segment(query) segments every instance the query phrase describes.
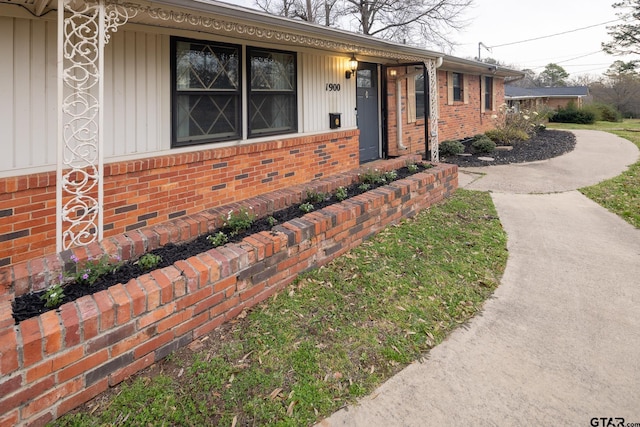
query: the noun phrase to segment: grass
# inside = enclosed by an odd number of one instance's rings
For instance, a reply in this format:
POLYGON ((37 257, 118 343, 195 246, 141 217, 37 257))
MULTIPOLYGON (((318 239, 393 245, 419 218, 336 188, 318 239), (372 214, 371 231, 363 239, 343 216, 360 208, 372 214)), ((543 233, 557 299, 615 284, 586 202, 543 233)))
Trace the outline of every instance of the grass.
POLYGON ((398 225, 389 227, 370 240, 329 264, 306 274, 273 298, 169 357, 56 422, 58 426, 131 425, 269 425, 291 426, 310 425, 371 391, 407 364, 422 357, 454 329, 477 313, 498 284, 507 260, 506 238, 489 195, 459 189, 452 198, 398 225))
MULTIPOLYGON (((628 170, 616 177, 602 182, 596 185, 579 189, 583 194, 619 216, 637 228, 640 228, 640 160, 630 166, 628 170)), ((589 129, 606 131, 615 134, 632 142, 640 149, 640 120, 625 120, 621 123, 597 122, 592 125, 584 125, 553 123, 548 127, 568 129, 589 129)))

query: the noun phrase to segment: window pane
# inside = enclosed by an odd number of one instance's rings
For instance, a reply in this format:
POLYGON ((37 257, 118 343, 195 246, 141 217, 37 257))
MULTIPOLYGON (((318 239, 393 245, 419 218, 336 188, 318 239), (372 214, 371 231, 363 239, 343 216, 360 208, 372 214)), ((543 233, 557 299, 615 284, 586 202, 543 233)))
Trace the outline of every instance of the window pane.
POLYGON ((462 99, 461 91, 462 81, 462 75, 459 73, 453 73, 453 86, 454 100, 457 101, 461 101, 462 99))
POLYGON ((178 142, 194 141, 215 138, 235 137, 239 135, 238 116, 238 97, 234 95, 178 95, 177 100, 177 114, 176 133, 178 142))
POLYGON ((296 81, 296 57, 294 53, 268 51, 263 49, 256 49, 248 48, 248 55, 249 72, 250 80, 249 105, 249 128, 250 136, 258 136, 268 134, 288 133, 297 130, 297 104, 296 81))
POLYGON ((295 91, 295 58, 293 54, 271 52, 265 51, 252 51, 251 56, 251 90, 268 90, 291 91, 295 91))
POLYGON ((250 125, 252 134, 292 131, 296 129, 296 102, 295 95, 256 93, 251 95, 251 110, 250 125))
POLYGON ((233 90, 238 90, 238 48, 226 47, 181 41, 176 43, 176 86, 178 90, 226 89, 233 90))
POLYGON ((485 109, 488 110, 492 110, 492 106, 493 102, 492 103, 493 83, 493 78, 491 77, 485 77, 485 109))
POLYGON ((360 88, 373 88, 372 70, 368 70, 366 69, 364 70, 357 70, 357 87, 360 88))
POLYGON ((425 93, 424 74, 419 75, 415 76, 415 85, 416 107, 416 117, 425 117, 425 93))

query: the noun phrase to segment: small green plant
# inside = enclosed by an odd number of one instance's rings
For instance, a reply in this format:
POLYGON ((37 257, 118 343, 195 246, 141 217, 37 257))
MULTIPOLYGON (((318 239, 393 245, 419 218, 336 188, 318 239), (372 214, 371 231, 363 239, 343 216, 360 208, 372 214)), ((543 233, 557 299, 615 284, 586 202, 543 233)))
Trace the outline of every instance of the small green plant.
POLYGON ((385 172, 384 177, 386 182, 391 182, 397 179, 398 175, 396 170, 390 170, 392 171, 385 172))
POLYGON ((162 261, 162 257, 158 255, 147 253, 140 258, 137 263, 141 269, 146 270, 151 270, 155 268, 162 261))
POLYGON ((407 164, 407 168, 410 173, 417 173, 419 169, 418 165, 417 165, 413 163, 409 163, 411 164, 407 164))
POLYGON ((54 308, 60 306, 65 296, 63 292, 63 287, 59 284, 54 284, 49 287, 46 291, 40 298, 40 299, 45 301, 45 307, 50 308, 54 308))
POLYGON ((307 189, 306 191, 306 195, 305 202, 312 203, 320 203, 327 199, 327 195, 325 193, 307 189))
POLYGON ((252 212, 252 208, 247 209, 243 207, 238 211, 230 210, 225 220, 223 227, 228 231, 230 236, 235 236, 249 229, 256 219, 256 215, 252 212))
POLYGON ((386 182, 385 173, 376 169, 368 169, 368 170, 359 175, 359 179, 360 183, 368 184, 371 186, 378 184, 385 184, 386 182))
POLYGON ((367 183, 363 183, 358 186, 358 187, 360 191, 366 191, 370 189, 371 185, 367 183))
POLYGON ((304 202, 306 203, 302 203, 299 207, 300 210, 305 213, 308 213, 314 210, 315 209, 313 205, 314 204, 312 204, 308 202, 304 202))
POLYGON ((221 246, 228 242, 228 238, 226 234, 224 232, 220 231, 215 234, 211 235, 210 234, 207 238, 208 241, 215 247, 221 246))
POLYGON ((442 156, 454 156, 460 154, 464 152, 464 145, 460 141, 456 140, 445 140, 440 143, 439 148, 439 154, 442 156))
POLYGON ((472 143, 472 147, 476 152, 481 153, 487 153, 485 154, 491 153, 495 151, 496 145, 488 136, 484 135, 479 136, 474 138, 474 140, 472 143))
POLYGON ((336 189, 335 194, 336 198, 340 201, 342 201, 348 198, 347 188, 341 186, 336 189))
POLYGON ((272 216, 270 216, 267 218, 267 222, 270 227, 271 227, 275 226, 278 222, 279 221, 272 216))
POLYGON ((75 272, 66 274, 69 277, 78 284, 90 286, 94 284, 99 278, 107 274, 117 271, 120 266, 120 258, 116 256, 116 263, 112 265, 110 257, 105 255, 105 256, 99 259, 95 259, 89 258, 89 260, 81 266, 78 258, 73 254, 70 259, 76 264, 76 268, 75 272))

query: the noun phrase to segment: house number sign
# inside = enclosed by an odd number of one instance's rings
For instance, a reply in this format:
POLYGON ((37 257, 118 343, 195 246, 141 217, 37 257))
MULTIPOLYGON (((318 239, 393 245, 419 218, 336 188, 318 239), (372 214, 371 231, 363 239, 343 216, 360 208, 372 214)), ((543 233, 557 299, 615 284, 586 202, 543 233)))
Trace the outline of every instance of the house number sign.
POLYGON ((341 87, 339 83, 326 83, 325 86, 325 90, 328 91, 336 91, 336 92, 341 90, 341 87))

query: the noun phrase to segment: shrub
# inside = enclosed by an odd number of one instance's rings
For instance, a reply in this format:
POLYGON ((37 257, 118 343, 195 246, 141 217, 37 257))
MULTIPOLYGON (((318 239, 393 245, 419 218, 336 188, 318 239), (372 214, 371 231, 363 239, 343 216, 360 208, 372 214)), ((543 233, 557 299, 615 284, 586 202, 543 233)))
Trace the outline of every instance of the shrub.
POLYGON ((496 146, 495 142, 492 141, 488 136, 484 135, 480 135, 475 137, 472 143, 472 147, 476 152, 481 153, 491 153, 495 150, 496 146))
POLYGON ((584 109, 574 109, 570 107, 564 108, 560 108, 548 119, 552 122, 565 123, 588 124, 593 124, 596 118, 596 114, 592 111, 584 109))
POLYGON ((609 104, 599 103, 594 103, 586 106, 585 108, 591 108, 596 114, 596 120, 599 120, 611 122, 622 122, 622 114, 613 106, 609 104))
POLYGON ((464 148, 463 144, 459 141, 455 140, 445 140, 440 143, 439 148, 439 154, 442 156, 453 156, 464 152, 464 148))
MULTIPOLYGON (((523 130, 510 128, 512 129, 496 129, 488 130, 485 134, 486 136, 498 145, 510 145, 515 142, 528 140, 530 137, 528 133, 523 130)), ((536 127, 542 126, 544 125, 536 125, 536 127)))

